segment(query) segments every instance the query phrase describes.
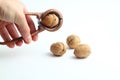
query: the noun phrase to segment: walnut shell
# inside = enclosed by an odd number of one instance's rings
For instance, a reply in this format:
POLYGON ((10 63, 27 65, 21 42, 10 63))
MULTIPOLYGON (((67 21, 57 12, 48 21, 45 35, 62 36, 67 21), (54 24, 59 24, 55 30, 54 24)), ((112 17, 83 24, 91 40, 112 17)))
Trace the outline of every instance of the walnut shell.
POLYGON ((66 46, 61 42, 55 42, 57 43, 53 43, 50 48, 51 52, 56 56, 62 56, 66 51, 66 46))
POLYGON ((59 21, 58 17, 54 14, 49 14, 43 18, 41 22, 43 24, 51 28, 55 26, 59 23, 59 21))
POLYGON ((88 57, 90 55, 91 51, 90 47, 86 44, 81 44, 74 49, 74 53, 77 58, 82 58, 80 59, 88 57))
POLYGON ((73 49, 77 46, 80 45, 80 40, 79 36, 73 34, 68 36, 66 41, 68 46, 72 49, 73 49))

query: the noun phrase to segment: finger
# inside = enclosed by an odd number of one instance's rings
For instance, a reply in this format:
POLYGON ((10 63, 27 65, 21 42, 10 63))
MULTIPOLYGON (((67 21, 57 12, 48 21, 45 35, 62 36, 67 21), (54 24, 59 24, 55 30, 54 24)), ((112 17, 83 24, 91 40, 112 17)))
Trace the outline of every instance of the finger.
POLYGON ((31 39, 30 29, 28 25, 24 14, 17 14, 16 19, 15 17, 15 22, 19 31, 23 38, 25 42, 25 43, 29 44, 31 42, 32 38, 31 39))
POLYGON ((7 24, 6 23, 6 22, 0 20, 0 29, 7 24))
MULTIPOLYGON (((28 24, 30 28, 30 32, 32 33, 36 31, 36 29, 33 21, 30 16, 26 15, 26 17, 28 24)), ((38 35, 33 35, 32 38, 32 40, 36 41, 38 39, 38 35)))
MULTIPOLYGON (((28 24, 30 28, 30 32, 32 33, 36 31, 36 29, 33 21, 29 15, 26 15, 26 17, 28 24)), ((32 35, 32 40, 36 41, 38 38, 38 34, 33 36, 32 35)), ((24 6, 24 12, 27 13, 29 12, 27 10, 24 6)))
MULTIPOLYGON (((6 29, 7 29, 12 39, 19 38, 19 35, 16 28, 15 29, 15 25, 13 23, 9 23, 11 24, 6 25, 6 29)), ((16 42, 15 42, 17 46, 21 46, 23 42, 24 41, 20 40, 16 42)))
MULTIPOLYGON (((4 27, 3 27, 0 32, 0 34, 4 41, 11 41, 9 34, 6 28, 4 27)), ((14 42, 10 42, 12 43, 7 44, 8 47, 13 48, 14 48, 15 45, 14 42)))

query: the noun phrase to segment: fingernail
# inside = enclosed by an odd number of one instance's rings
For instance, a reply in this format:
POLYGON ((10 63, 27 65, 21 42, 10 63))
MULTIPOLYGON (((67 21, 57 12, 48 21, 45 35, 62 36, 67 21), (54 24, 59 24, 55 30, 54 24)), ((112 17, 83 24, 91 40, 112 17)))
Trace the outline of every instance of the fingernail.
POLYGON ((36 35, 32 37, 33 42, 34 41, 37 41, 38 40, 38 36, 36 35))
POLYGON ((10 48, 14 48, 15 44, 11 43, 11 44, 6 45, 10 48))
POLYGON ((31 36, 28 36, 25 40, 25 41, 28 45, 32 40, 31 36))
POLYGON ((23 42, 24 41, 20 40, 16 42, 17 47, 18 46, 21 46, 23 42))

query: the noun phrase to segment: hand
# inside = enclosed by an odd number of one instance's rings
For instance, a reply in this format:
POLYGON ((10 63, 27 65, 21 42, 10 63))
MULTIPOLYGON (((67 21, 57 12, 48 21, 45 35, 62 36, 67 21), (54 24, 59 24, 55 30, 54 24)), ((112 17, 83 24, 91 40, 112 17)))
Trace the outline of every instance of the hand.
MULTIPOLYGON (((35 29, 36 31, 35 26, 31 18, 29 17, 31 16, 25 15, 27 12, 26 8, 25 7, 22 3, 17 0, 0 0, 0 34, 4 41, 9 41, 13 39, 17 38, 21 36, 23 37, 25 43, 28 44, 33 40, 36 41, 38 37, 37 35, 31 37, 31 33, 35 31, 35 29)), ((21 46, 23 42, 23 40, 19 41, 15 42, 17 43, 13 43, 7 44, 8 47, 12 48, 16 45, 15 44, 18 46, 21 46)))

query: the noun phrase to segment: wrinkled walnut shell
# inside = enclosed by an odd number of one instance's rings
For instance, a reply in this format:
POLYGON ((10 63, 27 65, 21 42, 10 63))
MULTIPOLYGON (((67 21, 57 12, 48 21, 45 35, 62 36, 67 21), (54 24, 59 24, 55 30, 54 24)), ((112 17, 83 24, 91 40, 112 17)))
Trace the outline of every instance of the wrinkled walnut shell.
MULTIPOLYGON (((61 13, 62 12, 57 11, 59 10, 54 9, 51 9, 47 10, 45 13, 44 11, 44 15, 43 13, 40 20, 39 20, 39 24, 43 26, 45 30, 50 31, 51 32, 56 31, 62 26, 63 22, 63 17, 61 13), (44 20, 44 21, 43 22, 43 20, 44 20)), ((39 19, 39 17, 37 18, 39 19)))
POLYGON ((77 35, 71 34, 73 35, 68 36, 66 42, 68 46, 72 49, 73 49, 77 46, 80 45, 80 39, 77 35))
POLYGON ((86 44, 81 44, 74 49, 74 53, 76 57, 81 59, 84 58, 88 57, 90 55, 91 51, 90 47, 86 44))
POLYGON ((54 54, 52 55, 58 56, 62 56, 66 51, 66 46, 61 42, 55 42, 57 43, 53 43, 50 48, 51 52, 54 54))
POLYGON ((54 14, 48 14, 47 16, 42 19, 41 23, 45 25, 50 27, 51 28, 55 26, 59 23, 59 18, 54 14))

